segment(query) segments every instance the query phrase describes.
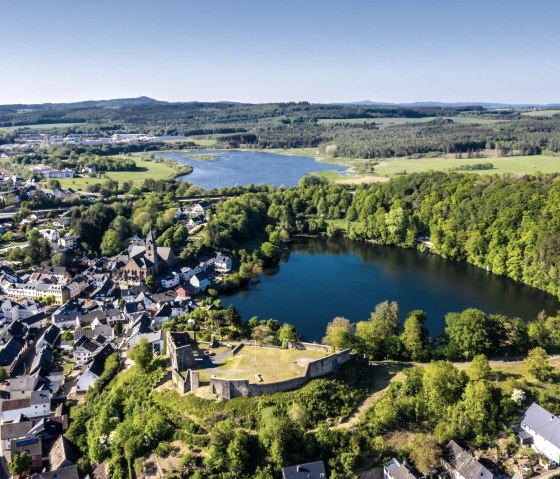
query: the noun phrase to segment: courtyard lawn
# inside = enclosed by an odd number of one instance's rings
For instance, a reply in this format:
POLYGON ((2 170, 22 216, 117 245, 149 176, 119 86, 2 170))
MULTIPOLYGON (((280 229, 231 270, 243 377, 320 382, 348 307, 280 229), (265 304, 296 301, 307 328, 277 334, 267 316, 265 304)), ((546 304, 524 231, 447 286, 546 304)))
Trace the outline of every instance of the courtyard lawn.
POLYGON ((260 375, 263 383, 268 383, 286 380, 301 376, 305 373, 306 366, 310 362, 328 355, 325 351, 282 349, 265 348, 249 346, 245 346, 232 358, 214 368, 201 371, 201 380, 208 380, 211 375, 218 377, 236 379, 246 379, 256 384, 261 381, 256 375, 260 375))

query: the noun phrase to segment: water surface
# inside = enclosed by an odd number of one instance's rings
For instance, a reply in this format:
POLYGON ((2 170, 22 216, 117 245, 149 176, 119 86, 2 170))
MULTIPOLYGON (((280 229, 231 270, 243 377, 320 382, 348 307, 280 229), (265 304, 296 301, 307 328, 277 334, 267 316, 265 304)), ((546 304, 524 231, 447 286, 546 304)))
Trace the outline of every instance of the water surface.
POLYGON ((312 158, 269 153, 242 151, 227 151, 197 150, 196 153, 191 152, 157 153, 157 156, 173 159, 181 163, 187 164, 193 167, 193 172, 178 179, 200 186, 205 189, 225 187, 267 184, 277 186, 296 186, 302 177, 312 172, 332 170, 343 171, 346 167, 341 165, 321 163, 312 158), (212 154, 221 155, 217 158, 208 160, 200 160, 196 159, 197 154, 212 154))
POLYGON ((552 296, 533 288, 493 274, 469 264, 446 260, 438 256, 416 251, 351 241, 346 239, 327 240, 314 238, 304 243, 293 245, 291 252, 281 263, 278 269, 265 271, 262 281, 223 298, 225 305, 234 304, 246 320, 255 315, 262 319, 270 318, 293 324, 307 340, 321 340, 328 322, 335 316, 343 316, 354 322, 368 318, 375 305, 386 300, 398 302, 402 320, 412 309, 423 309, 428 315, 427 326, 432 336, 439 334, 445 327, 444 317, 447 312, 460 311, 469 307, 475 307, 488 312, 520 317, 526 320, 532 319, 542 310, 553 313, 560 309, 560 303, 552 296))

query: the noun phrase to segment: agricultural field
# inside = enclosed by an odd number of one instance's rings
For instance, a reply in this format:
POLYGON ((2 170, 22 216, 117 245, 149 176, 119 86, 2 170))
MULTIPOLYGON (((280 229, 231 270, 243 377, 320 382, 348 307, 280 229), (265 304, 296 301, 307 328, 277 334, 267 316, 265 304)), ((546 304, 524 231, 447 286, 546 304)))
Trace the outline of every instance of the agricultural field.
POLYGON ((523 111, 522 114, 523 116, 534 117, 552 117, 556 115, 560 115, 560 109, 552 109, 548 110, 537 110, 523 111))
POLYGON ((540 155, 533 156, 521 156, 490 158, 463 159, 447 158, 427 158, 415 159, 405 158, 385 159, 381 160, 375 168, 375 174, 389 177, 405 173, 412 173, 425 172, 430 170, 443 171, 462 165, 471 165, 483 163, 492 163, 495 168, 488 170, 470 171, 470 173, 487 174, 500 174, 505 173, 518 174, 555 173, 560 172, 560 157, 540 155))
POLYGON ((317 359, 325 357, 328 353, 324 351, 266 348, 250 346, 245 346, 237 353, 233 357, 211 367, 201 370, 201 381, 208 381, 213 374, 217 377, 237 379, 247 379, 251 382, 261 382, 268 383, 286 380, 303 375, 308 363, 317 359))

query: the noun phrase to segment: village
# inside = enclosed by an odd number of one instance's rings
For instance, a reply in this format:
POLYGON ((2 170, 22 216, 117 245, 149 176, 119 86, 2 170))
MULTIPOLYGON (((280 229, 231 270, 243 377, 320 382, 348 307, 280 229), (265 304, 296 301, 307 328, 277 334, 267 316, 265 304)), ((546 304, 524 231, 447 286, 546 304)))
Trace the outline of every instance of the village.
MULTIPOLYGON (((30 471, 37 472, 51 469, 40 477, 78 478, 73 451, 63 435, 69 424, 67 401, 79 402, 102 375, 109 357, 116 353, 125 364, 128 351, 142 340, 148 341, 155 355, 164 354, 164 332, 161 327, 177 316, 184 316, 199 308, 211 307, 202 302, 201 293, 220 282, 232 269, 232 258, 218 252, 198 259, 188 266, 178 266, 172 249, 158 246, 151 230, 145 238, 133 237, 127 249, 114 257, 90 257, 79 250, 80 238, 70 230, 70 217, 64 213, 59 216, 32 214, 17 222, 3 223, 3 232, 16 231, 22 225, 35 229, 40 237, 47 241, 51 251, 74 255, 73 267, 53 266, 13 271, 12 266, 18 262, 4 260, 0 269, 0 369, 3 382, 0 388, 0 446, 2 450, 1 475, 8 475, 7 466, 18 452, 27 452, 31 457, 30 471)), ((177 221, 182 221, 192 230, 204 225, 211 207, 208 202, 201 200, 177 209, 177 221)), ((28 194, 33 187, 22 182, 20 178, 8 178, 14 185, 28 194)), ((27 243, 16 243, 15 248, 26 248, 27 243)))

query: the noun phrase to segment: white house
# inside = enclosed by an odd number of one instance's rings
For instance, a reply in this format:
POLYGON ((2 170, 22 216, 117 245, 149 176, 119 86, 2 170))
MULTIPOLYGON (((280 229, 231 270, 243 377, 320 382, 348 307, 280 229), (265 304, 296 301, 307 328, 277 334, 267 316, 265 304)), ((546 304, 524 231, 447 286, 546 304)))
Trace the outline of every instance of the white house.
POLYGON ((383 473, 384 479, 418 479, 419 475, 405 462, 401 462, 396 458, 394 458, 384 464, 383 473))
POLYGON ((176 287, 180 283, 181 277, 182 276, 178 273, 173 271, 168 274, 163 278, 161 279, 161 283, 163 287, 167 289, 176 287))
POLYGON ((192 269, 188 267, 182 267, 180 271, 181 271, 181 278, 182 280, 187 282, 195 275, 195 271, 192 269))
POLYGON ((38 231, 44 238, 49 240, 51 242, 58 242, 60 238, 60 234, 57 230, 51 229, 42 229, 38 231))
POLYGON ((554 415, 534 402, 525 413, 521 419, 520 424, 521 430, 519 435, 520 439, 523 444, 530 444, 539 453, 544 455, 550 460, 560 464, 560 418, 554 415))
POLYGON ((221 253, 217 253, 215 258, 213 262, 215 271, 220 272, 227 272, 231 271, 232 267, 232 262, 231 258, 221 253))
POLYGON ((193 276, 190 280, 190 284, 194 287, 196 293, 204 290, 210 286, 210 280, 208 276, 204 271, 193 276))
POLYGON ((14 421, 21 413, 31 419, 32 418, 48 416, 50 412, 51 393, 47 390, 40 390, 38 391, 32 391, 29 398, 21 399, 5 399, 0 402, 0 418, 3 423, 14 421))
POLYGON ((105 363, 108 357, 115 352, 114 348, 108 342, 102 349, 97 352, 95 356, 87 366, 86 368, 78 378, 76 382, 76 389, 78 393, 85 392, 92 386, 93 386, 99 377, 103 374, 105 367, 105 363))

